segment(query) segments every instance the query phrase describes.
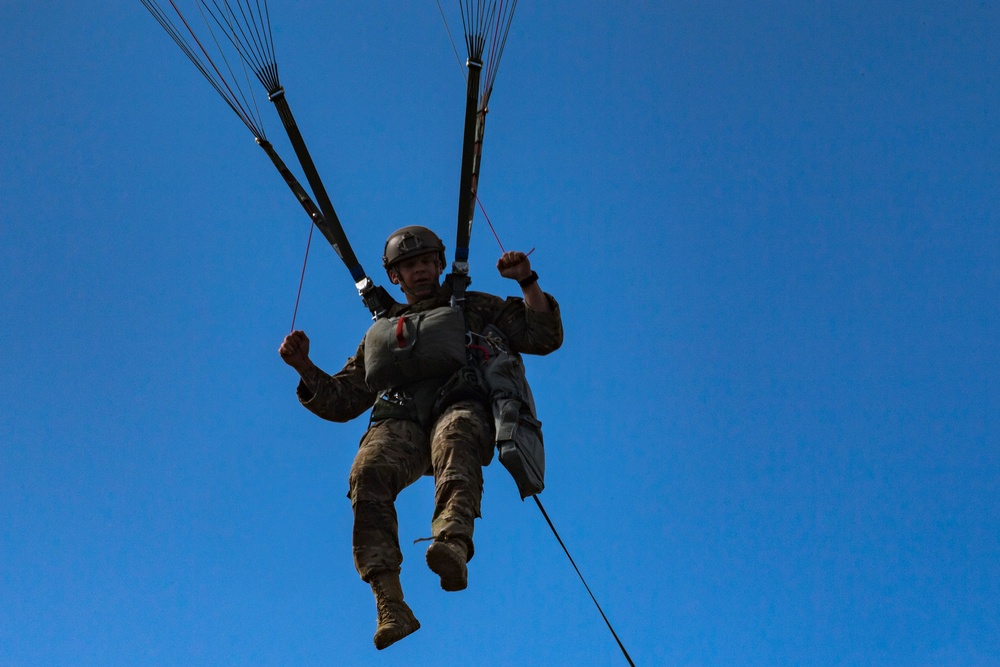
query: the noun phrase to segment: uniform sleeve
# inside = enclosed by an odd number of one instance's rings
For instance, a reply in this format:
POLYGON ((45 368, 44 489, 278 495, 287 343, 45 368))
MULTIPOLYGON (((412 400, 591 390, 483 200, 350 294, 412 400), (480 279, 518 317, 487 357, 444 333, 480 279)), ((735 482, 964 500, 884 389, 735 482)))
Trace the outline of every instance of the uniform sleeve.
POLYGON ((520 297, 510 297, 502 301, 494 323, 504 332, 512 349, 521 353, 540 355, 546 355, 558 349, 563 341, 563 329, 559 305, 553 297, 546 293, 551 309, 550 313, 533 310, 520 297))
POLYGON ((359 416, 373 406, 377 394, 369 388, 365 380, 364 346, 362 341, 354 357, 349 358, 342 370, 332 376, 317 368, 315 393, 301 379, 296 390, 297 397, 303 406, 321 418, 336 422, 347 422, 359 416))

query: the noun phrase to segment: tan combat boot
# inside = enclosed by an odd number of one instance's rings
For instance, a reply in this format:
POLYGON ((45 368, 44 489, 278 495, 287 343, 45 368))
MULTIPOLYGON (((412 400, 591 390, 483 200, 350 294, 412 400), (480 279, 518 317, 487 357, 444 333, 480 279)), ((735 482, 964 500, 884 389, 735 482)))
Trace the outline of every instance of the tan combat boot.
POLYGON ((375 595, 378 615, 378 627, 373 638, 376 648, 380 650, 385 648, 419 629, 420 624, 404 600, 398 573, 384 572, 374 576, 370 584, 375 595))
POLYGON ((446 591, 459 591, 467 588, 467 559, 468 549, 466 543, 459 539, 436 538, 426 551, 426 561, 430 569, 439 575, 442 589, 446 591))

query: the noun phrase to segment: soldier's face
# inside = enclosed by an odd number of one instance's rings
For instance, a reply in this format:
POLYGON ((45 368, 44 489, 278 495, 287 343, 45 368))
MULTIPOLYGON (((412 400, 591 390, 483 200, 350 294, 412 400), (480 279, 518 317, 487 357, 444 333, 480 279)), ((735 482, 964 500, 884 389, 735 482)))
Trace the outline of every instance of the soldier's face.
POLYGON ((431 296, 435 293, 439 285, 439 278, 445 268, 438 262, 438 254, 435 250, 399 262, 394 268, 393 275, 393 282, 400 285, 409 303, 431 296))

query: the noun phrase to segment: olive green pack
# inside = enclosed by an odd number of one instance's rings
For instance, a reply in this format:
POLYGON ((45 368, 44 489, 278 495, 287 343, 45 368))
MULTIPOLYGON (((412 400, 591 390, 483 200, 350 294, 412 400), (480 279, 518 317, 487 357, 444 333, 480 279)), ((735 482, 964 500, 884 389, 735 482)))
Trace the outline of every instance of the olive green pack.
POLYGON ((396 387, 402 387, 433 378, 447 378, 467 364, 465 320, 461 309, 446 306, 417 313, 407 313, 391 318, 381 318, 375 321, 367 332, 364 343, 366 382, 373 390, 381 391, 396 387))
POLYGON ((491 325, 483 332, 491 354, 483 360, 482 369, 485 382, 488 387, 496 429, 496 443, 501 463, 513 477, 522 499, 540 493, 544 488, 544 445, 540 422, 537 418, 533 395, 527 381, 523 360, 519 354, 509 349, 501 333, 491 325))

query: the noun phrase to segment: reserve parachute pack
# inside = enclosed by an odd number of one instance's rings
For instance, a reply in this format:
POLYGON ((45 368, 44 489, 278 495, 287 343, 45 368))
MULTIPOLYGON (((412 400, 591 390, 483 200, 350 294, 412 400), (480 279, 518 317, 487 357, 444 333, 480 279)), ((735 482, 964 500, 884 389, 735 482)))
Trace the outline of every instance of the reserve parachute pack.
POLYGON ((467 365, 466 328, 464 314, 460 308, 445 306, 417 313, 407 313, 394 317, 377 319, 368 330, 364 344, 366 382, 373 390, 382 391, 436 378, 446 379, 467 365))
MULTIPOLYGON (((424 311, 375 320, 364 338, 366 382, 378 395, 372 414, 372 421, 392 418, 412 420, 429 429, 444 409, 457 401, 471 399, 486 403, 487 395, 480 372, 470 363, 467 345, 466 321, 462 310, 453 306, 445 306, 424 311)), ((483 461, 486 466, 492 458, 492 450, 483 461)))

